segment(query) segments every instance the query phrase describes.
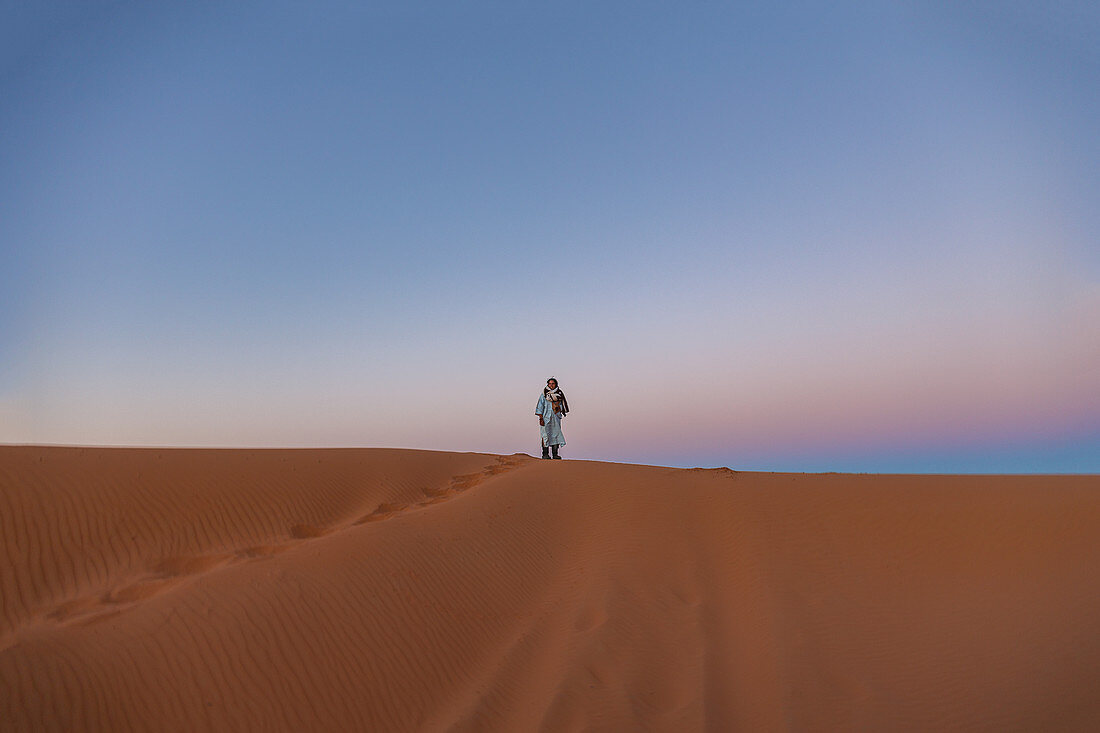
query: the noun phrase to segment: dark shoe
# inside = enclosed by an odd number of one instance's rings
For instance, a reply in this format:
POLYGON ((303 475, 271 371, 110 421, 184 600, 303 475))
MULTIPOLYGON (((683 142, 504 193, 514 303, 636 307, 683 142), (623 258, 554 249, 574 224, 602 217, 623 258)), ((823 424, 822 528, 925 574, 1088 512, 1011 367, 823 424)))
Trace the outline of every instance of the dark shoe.
POLYGON ((553 455, 553 459, 561 459, 561 456, 559 455, 558 446, 554 445, 552 448, 553 455))
POLYGON ((549 449, 544 447, 542 450, 542 459, 550 459, 549 449))

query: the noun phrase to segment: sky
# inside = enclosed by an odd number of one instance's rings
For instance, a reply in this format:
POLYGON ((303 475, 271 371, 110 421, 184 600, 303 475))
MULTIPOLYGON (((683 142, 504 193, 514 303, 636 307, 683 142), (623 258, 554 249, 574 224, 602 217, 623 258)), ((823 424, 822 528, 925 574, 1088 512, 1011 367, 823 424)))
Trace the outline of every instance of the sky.
POLYGON ((728 466, 743 470, 963 473, 1100 473, 1100 10, 1090 2, 584 3, 470 2, 0 2, 0 443, 217 446, 370 446, 538 454, 535 404, 547 377, 557 376, 570 401, 564 456, 674 466, 728 466))

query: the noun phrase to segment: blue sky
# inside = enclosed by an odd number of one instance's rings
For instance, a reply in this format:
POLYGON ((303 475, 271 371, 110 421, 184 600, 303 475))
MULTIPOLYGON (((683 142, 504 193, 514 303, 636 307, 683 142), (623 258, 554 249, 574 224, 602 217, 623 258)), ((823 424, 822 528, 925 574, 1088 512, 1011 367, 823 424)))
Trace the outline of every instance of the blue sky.
POLYGON ((0 429, 5 442, 174 445, 378 445, 496 452, 537 451, 533 403, 546 376, 558 375, 575 409, 565 428, 570 456, 666 464, 802 470, 1100 472, 1100 142, 1100 14, 1088 3, 585 4, 259 3, 0 3, 0 429))

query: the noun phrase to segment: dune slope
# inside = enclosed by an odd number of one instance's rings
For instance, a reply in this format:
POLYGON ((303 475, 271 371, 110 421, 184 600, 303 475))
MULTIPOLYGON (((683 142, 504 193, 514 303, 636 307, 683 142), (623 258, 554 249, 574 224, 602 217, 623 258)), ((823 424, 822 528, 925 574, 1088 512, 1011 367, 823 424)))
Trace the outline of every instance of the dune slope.
POLYGON ((0 456, 0 730, 160 729, 365 730, 1094 730, 1100 726, 1100 582, 1100 478, 768 474, 389 449, 204 450, 7 446, 0 456))

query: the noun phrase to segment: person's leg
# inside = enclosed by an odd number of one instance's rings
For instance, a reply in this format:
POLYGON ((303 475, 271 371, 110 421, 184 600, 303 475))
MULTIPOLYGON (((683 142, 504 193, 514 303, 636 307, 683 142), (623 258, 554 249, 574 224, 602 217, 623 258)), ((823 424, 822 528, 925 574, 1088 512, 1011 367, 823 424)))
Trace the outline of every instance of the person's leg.
MULTIPOLYGON (((542 447, 542 459, 550 459, 549 448, 544 444, 542 447)), ((555 448, 556 450, 556 445, 555 448)))
POLYGON ((559 445, 555 443, 552 447, 553 458, 556 459, 560 459, 561 457, 558 452, 559 450, 559 445))

